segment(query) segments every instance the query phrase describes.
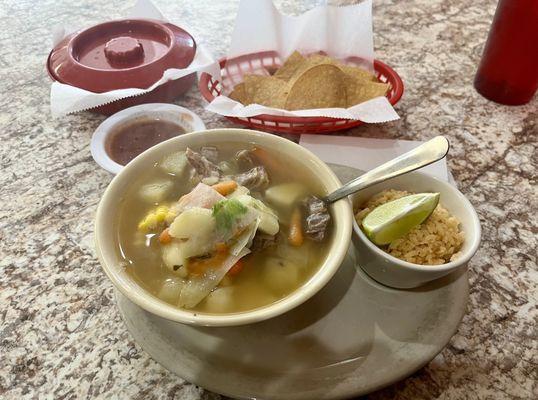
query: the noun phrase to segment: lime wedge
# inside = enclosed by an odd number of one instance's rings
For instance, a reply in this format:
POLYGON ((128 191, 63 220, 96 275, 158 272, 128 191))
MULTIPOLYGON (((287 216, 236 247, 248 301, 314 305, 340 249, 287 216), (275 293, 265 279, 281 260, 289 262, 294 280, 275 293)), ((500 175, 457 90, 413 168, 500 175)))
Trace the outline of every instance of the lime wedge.
POLYGON ((403 236, 430 216, 439 202, 440 193, 421 193, 403 197, 378 206, 365 217, 362 222, 363 231, 372 242, 378 245, 385 245, 403 236))

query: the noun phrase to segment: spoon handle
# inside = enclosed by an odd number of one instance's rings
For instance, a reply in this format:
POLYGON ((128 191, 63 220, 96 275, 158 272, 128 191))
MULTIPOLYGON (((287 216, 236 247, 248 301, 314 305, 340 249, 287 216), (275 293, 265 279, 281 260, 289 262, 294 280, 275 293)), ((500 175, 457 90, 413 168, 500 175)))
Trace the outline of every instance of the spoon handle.
POLYGON ((445 157, 449 150, 449 141, 443 136, 437 136, 416 148, 393 159, 365 173, 359 177, 349 182, 340 188, 325 197, 323 201, 327 203, 331 203, 347 196, 357 191, 386 180, 406 173, 428 165, 445 157))

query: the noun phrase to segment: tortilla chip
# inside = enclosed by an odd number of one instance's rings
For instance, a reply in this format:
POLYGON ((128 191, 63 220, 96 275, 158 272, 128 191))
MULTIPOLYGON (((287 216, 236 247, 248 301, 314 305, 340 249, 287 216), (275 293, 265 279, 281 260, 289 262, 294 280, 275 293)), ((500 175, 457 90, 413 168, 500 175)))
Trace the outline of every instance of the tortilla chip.
POLYGON ((253 102, 254 96, 257 91, 262 83, 267 77, 259 75, 245 75, 243 83, 244 83, 245 93, 246 100, 248 100, 248 104, 242 103, 245 105, 252 104, 253 102))
POLYGON ((273 76, 286 81, 290 80, 300 66, 304 63, 305 59, 298 51, 294 51, 286 60, 282 66, 275 72, 273 76))
POLYGON ((252 98, 252 103, 264 105, 269 107, 280 108, 284 108, 287 92, 287 84, 284 80, 274 77, 264 77, 264 79, 259 81, 257 88, 252 98))
POLYGON ((336 65, 339 63, 338 60, 336 60, 328 56, 321 54, 316 54, 318 53, 309 55, 306 59, 308 64, 312 66, 322 64, 327 64, 336 65))
POLYGON ((331 65, 336 65, 334 60, 330 59, 329 57, 318 54, 314 54, 309 56, 298 66, 290 80, 297 78, 309 69, 315 66, 324 64, 331 65))
POLYGON ((354 79, 358 81, 364 81, 379 82, 376 76, 368 71, 359 67, 347 65, 339 65, 340 69, 348 75, 354 79))
POLYGON ((346 95, 344 77, 344 73, 337 67, 333 65, 321 64, 312 67, 303 72, 300 76, 296 77, 289 83, 290 87, 288 95, 285 104, 285 109, 292 110, 319 108, 346 107, 346 95))
POLYGON ((234 87, 231 93, 230 93, 228 97, 244 105, 249 103, 246 92, 245 87, 245 83, 241 82, 234 87))
POLYGON ((379 96, 384 96, 389 88, 389 84, 378 82, 359 82, 355 81, 355 84, 349 85, 347 87, 347 108, 361 103, 379 96))
POLYGON ((305 58, 296 50, 272 76, 256 75, 245 75, 242 82, 235 86, 229 97, 245 105, 256 103, 270 107, 293 110, 319 108, 350 107, 376 97, 385 95, 389 88, 388 84, 379 82, 376 76, 363 68, 344 64, 337 60, 322 54, 313 54, 305 58))

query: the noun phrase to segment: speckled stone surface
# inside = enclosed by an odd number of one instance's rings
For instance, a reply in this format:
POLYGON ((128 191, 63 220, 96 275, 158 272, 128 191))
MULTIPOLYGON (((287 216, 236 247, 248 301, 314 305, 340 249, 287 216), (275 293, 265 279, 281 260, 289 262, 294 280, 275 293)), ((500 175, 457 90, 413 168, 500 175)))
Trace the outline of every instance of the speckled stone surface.
MULTIPOLYGON (((124 327, 114 302, 112 285, 102 273, 93 248, 93 218, 99 198, 112 177, 93 162, 88 148, 92 132, 104 118, 87 112, 55 120, 49 115, 49 79, 43 66, 50 47, 50 28, 65 23, 80 27, 123 15, 130 1, 3 0, 0 4, 0 138, 0 399, 54 398, 213 399, 220 398, 167 372, 138 347, 124 327)), ((538 271, 537 264, 538 202, 537 180, 538 99, 523 107, 505 107, 489 102, 476 93, 471 84, 495 6, 495 1, 449 0, 417 0, 402 2, 374 1, 375 48, 377 57, 394 67, 403 78, 407 90, 397 108, 402 120, 382 125, 363 126, 346 134, 385 138, 426 139, 439 133, 448 136, 452 144, 449 165, 462 191, 477 208, 483 227, 483 244, 469 265, 471 290, 467 313, 449 345, 427 366, 400 383, 370 395, 367 399, 529 399, 538 397, 538 271)), ((160 0, 156 2, 172 21, 188 21, 194 35, 218 56, 226 53, 238 1, 182 1, 160 0)), ((226 120, 203 111, 204 102, 194 88, 179 103, 200 114, 209 128, 231 126, 226 120)), ((313 1, 277 1, 283 11, 296 14, 313 6, 313 1)))

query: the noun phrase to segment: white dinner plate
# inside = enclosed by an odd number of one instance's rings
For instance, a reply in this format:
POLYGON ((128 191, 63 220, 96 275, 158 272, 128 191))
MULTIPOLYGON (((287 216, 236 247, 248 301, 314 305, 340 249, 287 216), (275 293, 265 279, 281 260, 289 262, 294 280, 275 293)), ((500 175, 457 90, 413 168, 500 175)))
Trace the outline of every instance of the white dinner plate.
MULTIPOLYGON (((431 360, 448 342, 456 330, 464 314, 468 295, 467 271, 455 273, 416 289, 398 290, 382 286, 367 276, 355 262, 354 249, 350 248, 344 263, 328 285, 304 304, 281 316, 256 324, 237 327, 194 327, 172 322, 148 313, 117 292, 117 301, 128 330, 145 351, 166 368, 185 379, 209 390, 237 398, 278 399, 336 399, 365 394, 391 384, 408 376, 431 360)), ((344 183, 360 172, 352 168, 335 166, 334 170, 344 183)))

